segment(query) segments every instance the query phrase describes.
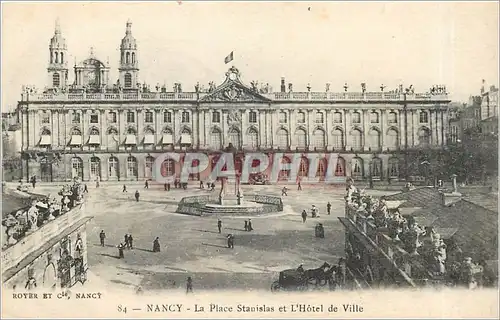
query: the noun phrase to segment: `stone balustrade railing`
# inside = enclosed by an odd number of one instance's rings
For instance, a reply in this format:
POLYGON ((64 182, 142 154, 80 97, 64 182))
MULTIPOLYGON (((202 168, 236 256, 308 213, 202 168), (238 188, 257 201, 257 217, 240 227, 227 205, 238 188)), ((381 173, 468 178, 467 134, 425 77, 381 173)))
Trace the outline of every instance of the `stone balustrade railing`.
MULTIPOLYGON (((206 92, 183 92, 179 93, 169 92, 153 92, 151 93, 39 93, 23 93, 20 101, 37 101, 41 102, 46 101, 198 101, 211 94, 206 92)), ((448 95, 444 94, 435 95, 427 93, 406 94, 378 92, 279 92, 272 93, 263 93, 262 96, 274 101, 376 101, 415 101, 448 101, 448 95)))
POLYGON ((45 244, 52 238, 70 226, 75 222, 84 217, 85 203, 83 203, 73 208, 69 211, 53 220, 46 223, 33 232, 29 233, 15 244, 2 250, 2 255, 1 259, 2 263, 2 269, 7 270, 19 263, 21 261, 30 253, 41 248, 45 244))

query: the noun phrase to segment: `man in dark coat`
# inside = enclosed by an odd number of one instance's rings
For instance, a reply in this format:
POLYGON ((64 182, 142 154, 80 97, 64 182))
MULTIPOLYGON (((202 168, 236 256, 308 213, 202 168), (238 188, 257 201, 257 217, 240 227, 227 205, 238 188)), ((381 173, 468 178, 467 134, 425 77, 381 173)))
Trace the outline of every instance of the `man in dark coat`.
POLYGON ((228 248, 234 249, 234 238, 232 234, 228 234, 227 238, 227 242, 228 248))
POLYGON ((330 215, 331 211, 331 204, 329 201, 327 204, 327 214, 330 215))
POLYGON ((122 192, 127 192, 127 188, 126 185, 123 185, 123 189, 122 192))
POLYGON ((99 235, 101 247, 102 245, 104 248, 105 244, 105 240, 106 236, 104 230, 101 230, 100 234, 99 235))
POLYGON ((131 234, 129 234, 128 239, 128 241, 129 249, 133 249, 133 238, 131 234))
POLYGON ((160 252, 160 246, 159 237, 155 237, 157 238, 153 241, 153 252, 160 252))
POLYGON ((119 253, 119 257, 120 259, 124 258, 124 246, 121 242, 120 245, 118 247, 119 253))
POLYGON ((165 182, 164 187, 164 191, 167 191, 167 185, 165 182))
POLYGON ((218 223, 217 224, 218 228, 218 232, 221 233, 222 225, 222 223, 220 219, 218 219, 218 223))
POLYGON ((127 234, 125 234, 124 239, 124 247, 128 249, 129 247, 129 235, 127 234))
POLYGON ((149 188, 149 184, 147 179, 145 182, 144 188, 147 189, 149 188))
POLYGON ((249 231, 248 228, 248 222, 246 219, 244 222, 244 227, 245 231, 249 231))
POLYGON ((303 223, 305 223, 307 218, 307 214, 306 210, 303 210, 302 213, 302 217, 303 223))
POLYGON ((193 290, 192 278, 190 277, 187 278, 186 287, 186 294, 191 292, 192 294, 193 290))
POLYGON ((285 187, 283 187, 281 196, 287 196, 287 190, 289 190, 285 187))
POLYGON ((248 231, 253 231, 251 219, 249 219, 248 222, 248 231))
POLYGON ((140 194, 137 189, 135 193, 135 198, 138 203, 139 201, 140 194))

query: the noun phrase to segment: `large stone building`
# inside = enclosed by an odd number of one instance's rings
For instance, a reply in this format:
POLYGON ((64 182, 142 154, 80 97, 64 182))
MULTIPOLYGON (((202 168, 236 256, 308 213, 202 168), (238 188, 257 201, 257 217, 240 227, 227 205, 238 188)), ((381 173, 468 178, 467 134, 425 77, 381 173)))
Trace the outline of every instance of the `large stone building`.
MULTIPOLYGON (((404 178, 405 154, 415 150, 442 149, 448 132, 447 106, 449 102, 444 86, 435 86, 426 93, 415 93, 412 86, 403 90, 403 86, 388 92, 382 84, 377 92, 368 92, 364 83, 356 93, 346 84, 341 92, 331 92, 328 83, 322 92, 314 92, 309 85, 304 92, 298 92, 282 77, 280 92, 275 92, 268 86, 262 87, 253 81, 246 85, 237 67, 229 67, 224 81, 218 85, 211 81, 207 90, 198 84, 192 92, 184 92, 181 84, 175 83, 173 93, 158 85, 153 89, 139 82, 139 48, 131 30, 131 21, 126 23, 126 33, 120 44, 119 80, 112 84, 109 78, 110 66, 93 55, 74 67, 74 80, 70 83, 66 43, 58 25, 50 42, 48 71, 49 87, 42 94, 33 88, 25 88, 18 108, 22 121, 23 176, 27 179, 35 175, 46 181, 65 180, 78 176, 86 180, 138 180, 152 177, 152 165, 156 156, 168 150, 181 153, 189 151, 219 152, 230 145, 239 151, 260 150, 269 153, 280 151, 287 153, 314 153, 339 152, 340 156, 334 170, 337 176, 351 176, 356 179, 370 178, 377 180, 404 178)), ((179 163, 166 161, 164 168, 165 173, 179 172, 179 163)), ((324 176, 328 164, 326 157, 319 162, 316 174, 324 176)), ((299 175, 304 175, 309 171, 305 159, 299 170, 299 175)), ((212 165, 218 155, 210 155, 212 165)), ((194 179, 203 179, 202 175, 193 175, 194 179)), ((283 171, 281 177, 286 177, 289 171, 283 171)), ((286 156, 283 161, 291 161, 286 156)))

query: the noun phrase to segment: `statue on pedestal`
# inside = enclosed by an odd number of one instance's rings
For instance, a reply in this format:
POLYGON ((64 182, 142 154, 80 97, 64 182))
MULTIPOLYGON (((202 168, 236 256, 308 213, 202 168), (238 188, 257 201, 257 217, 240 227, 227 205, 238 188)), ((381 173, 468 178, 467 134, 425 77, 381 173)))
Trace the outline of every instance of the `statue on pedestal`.
POLYGON ((225 194, 225 179, 221 179, 221 189, 219 195, 219 204, 222 205, 223 205, 223 201, 225 194))

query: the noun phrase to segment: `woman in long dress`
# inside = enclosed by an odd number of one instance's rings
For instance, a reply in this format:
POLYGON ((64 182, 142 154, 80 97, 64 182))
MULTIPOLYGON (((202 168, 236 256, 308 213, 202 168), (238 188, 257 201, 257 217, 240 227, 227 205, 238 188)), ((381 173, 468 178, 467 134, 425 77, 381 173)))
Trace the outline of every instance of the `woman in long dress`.
POLYGON ((159 237, 156 237, 156 238, 153 243, 153 252, 160 252, 160 246, 159 237))

